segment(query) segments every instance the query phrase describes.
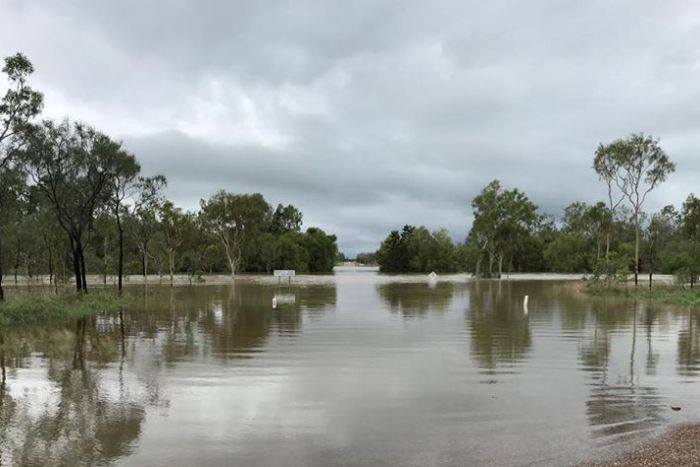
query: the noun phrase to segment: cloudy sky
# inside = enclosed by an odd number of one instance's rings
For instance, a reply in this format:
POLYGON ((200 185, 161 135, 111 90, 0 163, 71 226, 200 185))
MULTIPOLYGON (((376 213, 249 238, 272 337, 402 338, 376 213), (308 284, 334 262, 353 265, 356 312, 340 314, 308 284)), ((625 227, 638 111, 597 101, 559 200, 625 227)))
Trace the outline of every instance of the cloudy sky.
POLYGON ((120 139, 139 158, 146 173, 164 173, 169 180, 168 195, 183 207, 194 208, 200 199, 221 188, 236 192, 262 192, 271 203, 290 202, 303 209, 306 225, 318 225, 338 235, 342 252, 374 250, 387 231, 409 223, 448 228, 456 239, 463 239, 471 223, 470 200, 492 178, 522 189, 545 211, 557 215, 569 201, 602 199, 605 192, 590 168, 596 144, 641 131, 657 136, 679 169, 650 199, 649 209, 681 201, 691 191, 700 192, 700 3, 691 1, 433 1, 133 1, 3 0, 0 12, 0 55, 23 51, 38 69, 32 83, 46 94, 45 115, 86 121, 120 139))

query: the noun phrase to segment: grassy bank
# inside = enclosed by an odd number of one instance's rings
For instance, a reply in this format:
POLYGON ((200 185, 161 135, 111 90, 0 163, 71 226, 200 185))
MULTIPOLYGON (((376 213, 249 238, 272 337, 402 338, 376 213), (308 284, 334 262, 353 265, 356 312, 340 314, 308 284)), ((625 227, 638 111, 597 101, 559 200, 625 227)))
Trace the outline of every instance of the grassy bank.
POLYGON ((658 285, 650 289, 645 285, 640 285, 636 287, 633 285, 615 285, 608 287, 597 284, 588 284, 585 291, 591 296, 630 298, 644 300, 652 300, 669 303, 673 303, 692 306, 700 306, 700 288, 691 289, 678 286, 658 285))
POLYGON ((58 295, 50 293, 25 293, 9 298, 7 302, 0 304, 0 328, 12 326, 40 324, 53 321, 75 319, 102 312, 116 311, 127 302, 126 298, 117 296, 114 292, 98 291, 83 295, 72 293, 63 293, 58 295))

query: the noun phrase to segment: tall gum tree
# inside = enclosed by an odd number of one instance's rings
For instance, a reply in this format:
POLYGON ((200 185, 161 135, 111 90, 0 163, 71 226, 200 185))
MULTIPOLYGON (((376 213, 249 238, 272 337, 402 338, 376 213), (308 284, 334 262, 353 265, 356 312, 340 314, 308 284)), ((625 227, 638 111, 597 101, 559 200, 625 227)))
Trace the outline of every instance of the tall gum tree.
POLYGON ((201 211, 207 229, 218 239, 224 250, 229 267, 230 273, 233 278, 241 266, 245 244, 249 239, 269 226, 271 217, 271 208, 261 194, 238 194, 228 193, 222 190, 213 195, 210 199, 200 201, 201 211))
POLYGON ((472 202, 472 208, 474 215, 474 220, 468 237, 470 242, 474 243, 478 251, 475 273, 476 277, 481 274, 480 267, 481 261, 484 254, 488 256, 488 277, 494 277, 493 265, 498 265, 498 277, 502 276, 504 260, 511 259, 521 241, 529 235, 534 228, 537 220, 537 208, 528 198, 525 194, 517 189, 503 190, 499 180, 492 180, 472 202))
POLYGON ((624 139, 620 139, 599 147, 594 162, 594 168, 610 187, 612 182, 628 202, 632 211, 632 218, 635 228, 634 283, 638 284, 642 209, 649 193, 675 171, 675 165, 661 148, 657 140, 650 136, 639 133, 624 139))
POLYGON ((71 250, 76 290, 87 292, 87 285, 85 265, 85 251, 87 236, 93 224, 96 210, 109 204, 111 196, 111 184, 115 175, 121 153, 119 145, 108 137, 83 124, 72 124, 66 121, 57 124, 50 121, 45 121, 32 130, 23 157, 35 186, 43 193, 50 202, 59 224, 67 236, 71 250))
MULTIPOLYGON (((2 71, 6 78, 8 85, 0 102, 0 183, 7 183, 7 179, 11 177, 10 172, 21 170, 15 163, 14 154, 23 141, 23 136, 32 118, 40 113, 43 101, 43 96, 28 85, 28 78, 34 71, 33 66, 24 54, 18 53, 4 59, 4 64, 2 71)), ((4 205, 7 201, 6 196, 10 194, 10 190, 0 190, 0 301, 4 300, 2 256, 3 250, 3 227, 5 210, 4 205)))

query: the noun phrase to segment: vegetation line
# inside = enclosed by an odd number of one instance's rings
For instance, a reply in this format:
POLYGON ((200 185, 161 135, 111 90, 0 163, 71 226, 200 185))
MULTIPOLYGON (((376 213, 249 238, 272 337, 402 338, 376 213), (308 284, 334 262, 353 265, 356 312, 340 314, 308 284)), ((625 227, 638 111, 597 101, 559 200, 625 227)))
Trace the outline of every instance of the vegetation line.
POLYGON ((55 294, 49 293, 21 293, 0 304, 0 330, 12 326, 41 324, 52 321, 76 319, 100 313, 117 311, 121 307, 125 306, 129 302, 128 298, 109 291, 99 291, 88 294, 68 293, 55 294))
POLYGON ((677 286, 657 286, 653 288, 618 285, 614 286, 603 286, 597 283, 592 283, 585 287, 585 291, 591 296, 604 297, 612 297, 629 298, 643 300, 651 300, 668 303, 673 303, 692 306, 700 306, 700 289, 690 289, 677 286))

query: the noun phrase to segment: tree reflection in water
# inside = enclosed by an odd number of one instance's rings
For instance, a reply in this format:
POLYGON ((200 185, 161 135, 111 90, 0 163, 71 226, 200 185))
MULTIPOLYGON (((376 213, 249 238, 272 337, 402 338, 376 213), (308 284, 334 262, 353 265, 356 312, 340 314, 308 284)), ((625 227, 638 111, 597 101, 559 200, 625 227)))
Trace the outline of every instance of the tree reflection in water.
POLYGON ((161 354, 166 365, 173 365, 180 361, 210 355, 225 359, 250 358, 265 346, 271 334, 293 336, 299 333, 305 317, 311 319, 322 315, 336 304, 336 284, 293 285, 281 288, 275 285, 263 286, 259 284, 237 283, 230 286, 207 286, 174 288, 166 287, 150 288, 147 295, 141 290, 136 294, 135 303, 124 316, 128 334, 148 336, 156 346, 162 348, 161 354), (272 309, 272 298, 281 293, 294 298, 287 303, 281 303, 276 309, 272 309))
POLYGON ((77 320, 74 330, 63 328, 51 330, 38 330, 30 334, 24 333, 22 337, 6 335, 3 344, 3 357, 9 353, 15 368, 38 368, 33 352, 46 355, 46 374, 44 382, 28 381, 22 384, 42 384, 41 394, 19 385, 13 390, 10 380, 0 386, 0 464, 43 465, 91 465, 108 463, 129 453, 140 434, 145 412, 144 405, 124 391, 114 394, 102 380, 100 368, 118 354, 116 336, 101 336, 95 332, 95 319, 77 320), (37 400, 38 397, 48 397, 47 401, 37 400))
POLYGON ((529 318, 522 308, 523 292, 520 285, 511 282, 505 283, 501 281, 476 281, 470 291, 468 313, 464 314, 470 336, 471 354, 478 366, 486 370, 491 374, 499 365, 504 364, 512 371, 528 352, 532 346, 529 318))
POLYGON ((657 388, 651 385, 638 383, 641 377, 637 371, 638 349, 638 328, 644 328, 646 333, 646 364, 644 368, 646 375, 654 375, 658 358, 653 349, 652 332, 658 311, 655 306, 634 301, 616 300, 587 300, 590 304, 587 315, 592 322, 582 334, 579 353, 583 369, 588 375, 589 396, 586 401, 586 413, 594 437, 604 439, 609 443, 637 436, 642 432, 654 429, 664 423, 663 400, 657 388), (616 353, 611 355, 614 348, 616 353))
POLYGON ((404 317, 408 318, 425 316, 431 313, 441 313, 448 309, 452 302, 456 286, 451 282, 421 283, 406 283, 394 282, 392 283, 377 284, 376 289, 391 311, 400 313, 404 317))
POLYGON ((698 375, 700 359, 700 345, 698 342, 698 314, 700 310, 690 308, 684 313, 686 315, 683 326, 678 335, 677 367, 679 374, 685 377, 694 377, 698 375))

